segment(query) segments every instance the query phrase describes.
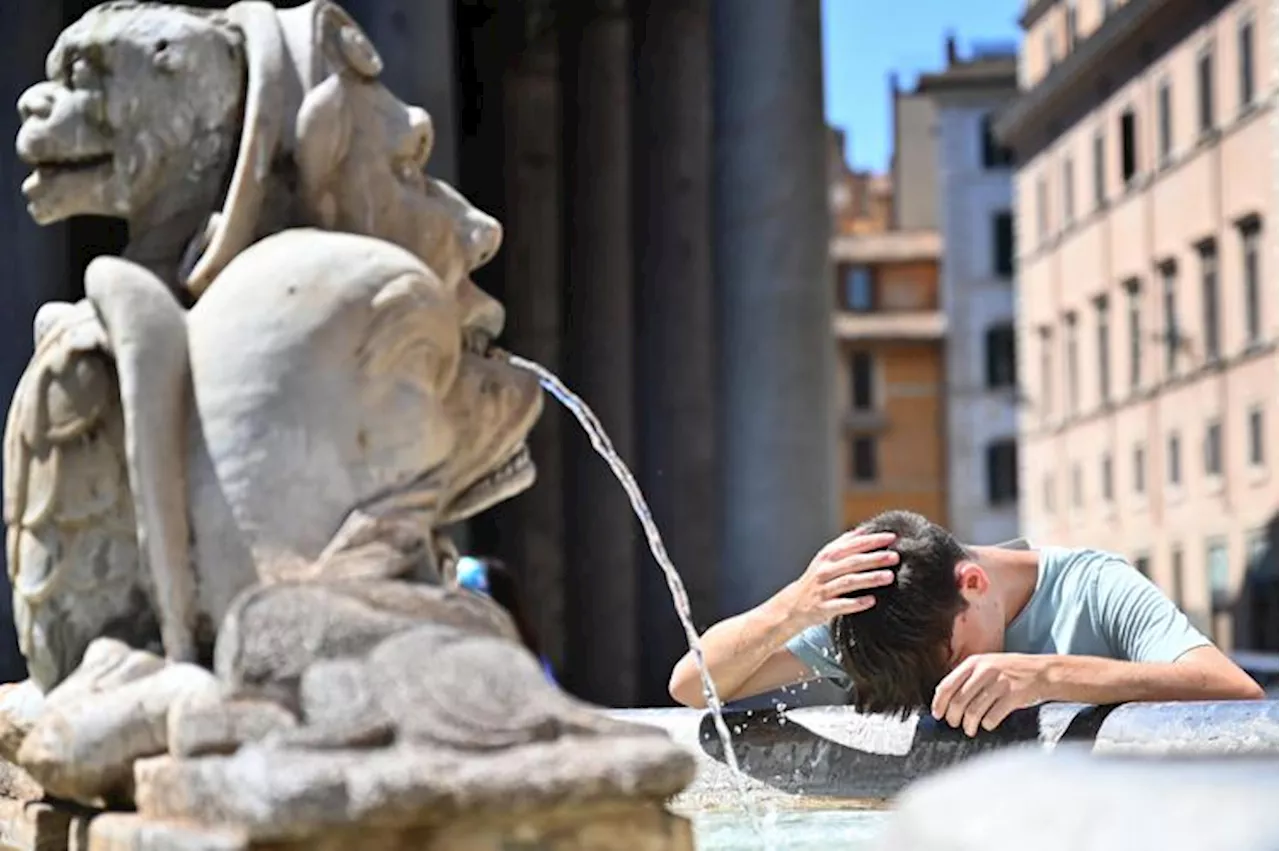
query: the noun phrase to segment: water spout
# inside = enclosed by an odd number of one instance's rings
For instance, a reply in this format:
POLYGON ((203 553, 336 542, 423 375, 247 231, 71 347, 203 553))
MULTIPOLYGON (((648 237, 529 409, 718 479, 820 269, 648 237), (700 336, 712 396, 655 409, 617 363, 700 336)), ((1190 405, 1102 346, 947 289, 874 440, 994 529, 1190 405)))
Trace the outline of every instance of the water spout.
POLYGON ((723 705, 705 662, 698 633, 694 625, 690 602, 683 581, 670 558, 643 494, 632 473, 614 449, 608 435, 590 407, 556 376, 540 364, 503 352, 509 364, 536 374, 542 387, 570 411, 588 435, 594 449, 607 463, 627 494, 632 507, 644 530, 651 553, 664 574, 690 649, 700 674, 704 694, 727 763, 739 784, 744 806, 758 835, 763 837, 763 827, 745 786, 732 741, 732 735, 723 717, 723 705))

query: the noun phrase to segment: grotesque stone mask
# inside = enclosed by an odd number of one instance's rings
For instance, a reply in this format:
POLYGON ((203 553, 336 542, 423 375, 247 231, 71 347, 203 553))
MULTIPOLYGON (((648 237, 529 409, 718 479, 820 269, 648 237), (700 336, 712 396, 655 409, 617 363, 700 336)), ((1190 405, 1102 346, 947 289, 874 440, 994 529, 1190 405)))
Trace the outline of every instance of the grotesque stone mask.
POLYGON ((245 72, 239 32, 218 15, 156 4, 106 3, 95 8, 62 33, 47 58, 47 80, 28 89, 18 103, 23 123, 17 140, 18 155, 35 170, 22 186, 33 218, 43 225, 81 214, 132 218, 149 209, 164 206, 163 191, 182 192, 183 187, 163 186, 166 175, 185 174, 193 184, 211 173, 221 174, 232 154, 225 128, 237 125, 243 97, 245 72))

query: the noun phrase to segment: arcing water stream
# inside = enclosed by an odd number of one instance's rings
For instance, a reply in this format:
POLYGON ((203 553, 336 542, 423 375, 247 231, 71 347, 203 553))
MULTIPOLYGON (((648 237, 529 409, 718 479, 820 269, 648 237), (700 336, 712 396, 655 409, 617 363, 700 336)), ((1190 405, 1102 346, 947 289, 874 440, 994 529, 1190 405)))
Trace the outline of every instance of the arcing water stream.
POLYGON ((691 651, 700 673, 705 698, 728 765, 739 783, 744 807, 758 836, 764 839, 764 827, 745 786, 733 746, 731 733, 724 719, 722 703, 704 660, 698 634, 693 622, 690 602, 683 582, 671 560, 640 488, 630 470, 615 451, 607 434, 588 405, 564 385, 560 379, 541 365, 504 352, 509 364, 535 373, 543 387, 572 413, 589 437, 593 448, 606 462, 628 495, 632 507, 644 530, 650 550, 664 574, 691 651))

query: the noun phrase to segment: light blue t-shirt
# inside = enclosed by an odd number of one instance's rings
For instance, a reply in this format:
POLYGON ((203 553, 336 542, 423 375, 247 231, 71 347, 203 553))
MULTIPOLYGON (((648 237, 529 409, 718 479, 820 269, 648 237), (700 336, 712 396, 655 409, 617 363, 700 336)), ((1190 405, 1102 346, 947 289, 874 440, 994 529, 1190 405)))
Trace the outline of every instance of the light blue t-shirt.
MULTIPOLYGON (((1121 556, 1096 550, 1044 547, 1040 549, 1037 586, 1025 607, 1005 629, 1005 652, 1093 656, 1139 662, 1173 662, 1188 651, 1211 643, 1159 589, 1121 556)), ((847 688, 849 684, 828 624, 817 625, 797 635, 786 644, 787 649, 822 678, 830 679, 847 688)))

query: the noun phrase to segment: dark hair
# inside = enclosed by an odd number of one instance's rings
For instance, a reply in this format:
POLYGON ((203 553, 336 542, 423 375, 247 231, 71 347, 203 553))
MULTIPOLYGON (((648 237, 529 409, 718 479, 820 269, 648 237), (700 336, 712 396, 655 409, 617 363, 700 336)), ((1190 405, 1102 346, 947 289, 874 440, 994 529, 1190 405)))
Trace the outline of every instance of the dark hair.
POLYGON ((866 611, 836 618, 831 626, 834 641, 852 684, 852 703, 858 711, 907 715, 910 711, 930 704, 936 687, 947 672, 949 646, 955 618, 966 606, 957 584, 954 568, 959 562, 972 557, 950 532, 913 511, 887 511, 858 526, 863 533, 890 532, 898 537, 890 548, 900 554, 893 584, 875 590, 876 604, 866 611))
POLYGON ((499 559, 486 557, 479 560, 484 563, 490 598, 504 608, 511 617, 523 644, 536 656, 541 656, 540 644, 524 609, 520 584, 515 574, 499 559))

